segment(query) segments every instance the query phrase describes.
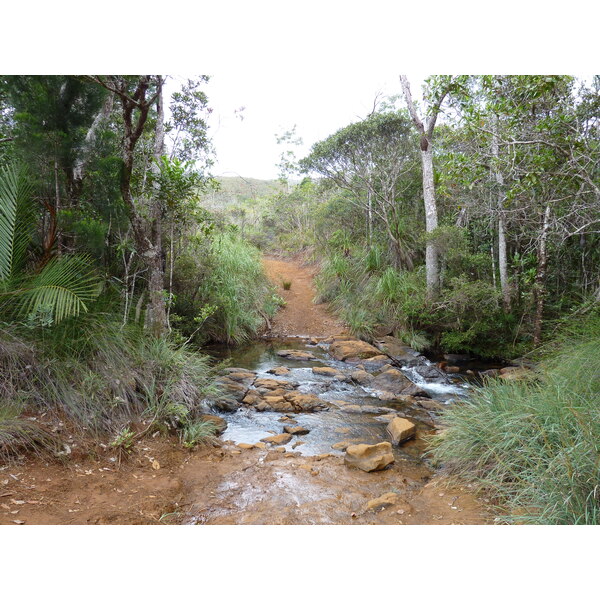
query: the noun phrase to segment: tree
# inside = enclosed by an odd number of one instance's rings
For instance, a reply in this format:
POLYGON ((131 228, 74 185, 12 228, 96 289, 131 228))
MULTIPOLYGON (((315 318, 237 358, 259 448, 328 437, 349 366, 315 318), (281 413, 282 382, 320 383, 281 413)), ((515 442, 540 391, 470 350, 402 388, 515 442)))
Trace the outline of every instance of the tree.
POLYGON ((429 82, 430 102, 427 119, 424 121, 418 114, 411 95, 410 85, 406 76, 401 74, 400 80, 407 106, 413 122, 420 136, 420 145, 422 168, 423 190, 426 224, 426 231, 429 235, 426 244, 426 272, 427 294, 429 300, 433 300, 437 294, 440 284, 438 252, 435 241, 431 235, 438 226, 438 215, 435 194, 433 158, 433 137, 437 118, 444 100, 451 90, 456 87, 459 82, 459 78, 448 76, 442 76, 430 78, 429 82))
POLYGON ((314 145, 309 155, 299 162, 305 171, 318 173, 350 193, 349 201, 366 213, 367 228, 369 244, 372 236, 373 214, 383 224, 398 267, 412 268, 414 253, 410 236, 403 225, 407 210, 406 203, 402 200, 413 193, 415 157, 410 134, 410 120, 403 114, 398 111, 372 114, 363 120, 343 128, 325 140, 314 145))
POLYGON ((143 261, 148 271, 148 290, 149 298, 146 314, 146 325, 150 332, 159 338, 168 331, 168 325, 164 289, 164 269, 162 245, 162 207, 160 201, 159 171, 164 149, 164 116, 163 93, 164 77, 146 75, 138 77, 112 76, 103 77, 95 76, 91 79, 115 95, 121 104, 123 124, 122 154, 123 164, 121 179, 121 194, 127 209, 132 228, 137 253, 143 261), (154 184, 149 192, 142 183, 139 194, 134 195, 132 182, 136 146, 150 124, 149 119, 152 107, 155 107, 153 155, 151 170, 154 176, 154 184))

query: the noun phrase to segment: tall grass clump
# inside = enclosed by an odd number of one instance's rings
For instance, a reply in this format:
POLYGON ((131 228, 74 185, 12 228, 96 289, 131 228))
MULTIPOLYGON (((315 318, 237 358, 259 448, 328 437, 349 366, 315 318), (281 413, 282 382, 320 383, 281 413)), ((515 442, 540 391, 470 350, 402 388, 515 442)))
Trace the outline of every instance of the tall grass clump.
POLYGON ((23 411, 44 412, 69 421, 73 426, 99 436, 113 434, 134 423, 145 424, 164 431, 181 429, 193 424, 196 418, 206 411, 205 397, 213 391, 214 370, 207 357, 170 341, 149 336, 138 326, 123 326, 119 315, 91 313, 65 321, 48 328, 31 329, 17 326, 4 326, 0 331, 0 454, 13 454, 18 447, 51 446, 51 438, 31 422, 19 416, 23 411))
POLYGON ((195 341, 200 342, 209 340, 237 344, 242 343, 252 338, 268 321, 274 314, 281 302, 268 280, 264 271, 259 250, 244 240, 234 231, 216 233, 204 246, 192 250, 186 259, 193 267, 188 270, 192 273, 186 282, 179 273, 176 289, 178 298, 173 310, 182 318, 180 327, 185 335, 189 336, 188 330, 196 331, 195 341), (212 309, 199 330, 194 321, 205 306, 212 309))
POLYGON ((585 336, 564 343, 561 350, 543 362, 535 379, 514 382, 490 381, 471 399, 456 406, 445 414, 447 428, 443 434, 433 439, 432 455, 451 473, 498 498, 508 510, 508 515, 500 519, 509 522, 549 524, 600 524, 600 319, 596 319, 588 328, 585 336))

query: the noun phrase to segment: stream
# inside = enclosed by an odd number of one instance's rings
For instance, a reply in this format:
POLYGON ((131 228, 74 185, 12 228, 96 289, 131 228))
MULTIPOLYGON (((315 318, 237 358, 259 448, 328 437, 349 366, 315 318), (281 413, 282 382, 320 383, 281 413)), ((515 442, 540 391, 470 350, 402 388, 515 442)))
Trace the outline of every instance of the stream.
MULTIPOLYGON (((386 427, 390 414, 407 417, 417 425, 417 437, 393 449, 396 457, 421 462, 426 443, 422 436, 436 428, 435 413, 413 403, 409 404, 398 399, 380 398, 381 393, 367 384, 359 385, 350 379, 349 374, 357 368, 357 364, 338 361, 328 354, 326 344, 311 345, 307 338, 255 341, 251 346, 234 348, 223 346, 214 346, 208 350, 215 359, 228 360, 229 366, 247 369, 256 373, 257 377, 292 382, 300 393, 314 394, 331 405, 329 410, 317 412, 286 413, 293 423, 309 430, 308 435, 296 436, 285 447, 306 456, 328 453, 343 455, 343 451, 331 448, 336 443, 351 440, 355 443, 375 444, 387 440, 386 427), (292 350, 309 351, 315 356, 315 360, 301 361, 288 359, 277 354, 279 350, 292 350), (313 367, 333 367, 348 378, 342 381, 332 377, 313 373, 313 367), (285 375, 279 376, 268 372, 278 367, 290 369, 285 375)), ((259 412, 243 405, 234 412, 223 414, 228 424, 222 438, 237 443, 253 444, 268 436, 281 433, 287 419, 282 412, 259 412)), ((445 404, 467 395, 472 384, 460 376, 448 376, 448 383, 428 382, 417 370, 416 366, 403 366, 401 370, 413 382, 428 393, 431 400, 445 404)), ((421 356, 421 366, 432 366, 431 362, 421 356)))

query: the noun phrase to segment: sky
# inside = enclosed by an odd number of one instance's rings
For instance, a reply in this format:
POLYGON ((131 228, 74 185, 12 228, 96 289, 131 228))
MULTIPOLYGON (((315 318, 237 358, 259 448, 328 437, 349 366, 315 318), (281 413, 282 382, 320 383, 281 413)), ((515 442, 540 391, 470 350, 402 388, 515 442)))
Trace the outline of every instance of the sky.
MULTIPOLYGON (((249 75, 235 71, 214 73, 205 89, 213 111, 210 117, 210 133, 216 152, 216 163, 212 170, 214 175, 252 177, 262 179, 272 179, 278 176, 277 164, 285 147, 277 143, 276 136, 296 126, 296 133, 303 141, 303 145, 293 148, 299 158, 308 153, 312 144, 325 138, 340 128, 364 117, 371 112, 377 95, 400 94, 400 87, 397 68, 389 64, 389 68, 353 74, 316 72, 303 76, 291 70, 274 75, 270 73, 249 75)), ((411 79, 414 94, 418 94, 424 75, 416 73, 411 79)), ((166 89, 171 92, 187 77, 173 76, 166 89)))

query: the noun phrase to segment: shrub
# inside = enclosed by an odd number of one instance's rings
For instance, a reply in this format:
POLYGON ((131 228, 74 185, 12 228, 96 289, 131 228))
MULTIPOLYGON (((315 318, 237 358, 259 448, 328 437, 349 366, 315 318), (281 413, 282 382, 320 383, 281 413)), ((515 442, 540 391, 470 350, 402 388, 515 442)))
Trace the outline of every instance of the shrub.
POLYGON ((180 257, 176 264, 174 283, 175 298, 174 311, 179 318, 177 325, 185 338, 192 336, 198 343, 209 340, 238 344, 248 340, 265 324, 266 319, 273 316, 279 304, 263 270, 260 252, 233 231, 220 233, 191 245, 187 253, 180 257), (195 319, 207 306, 215 307, 200 328, 195 319))

